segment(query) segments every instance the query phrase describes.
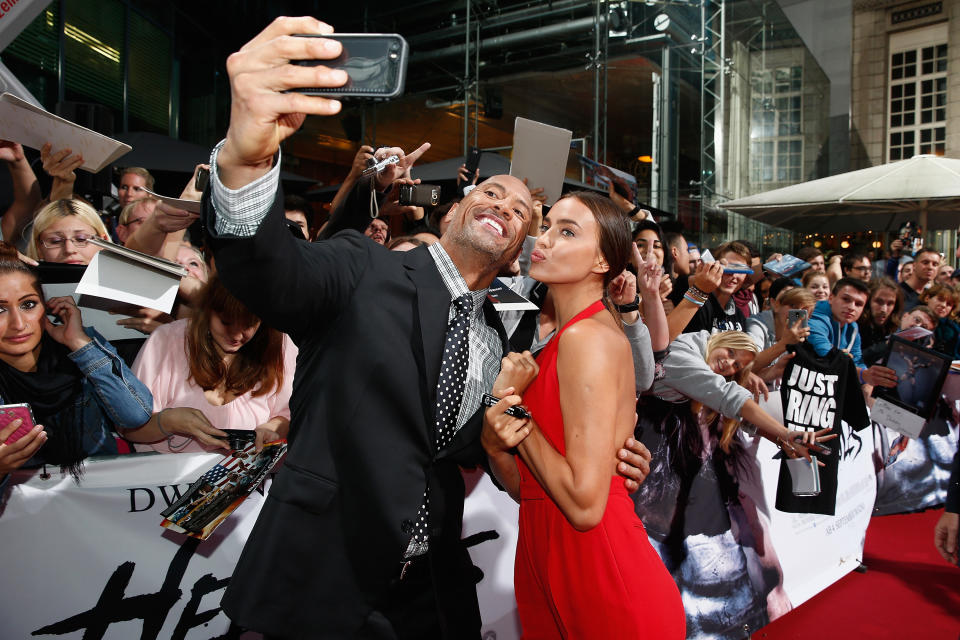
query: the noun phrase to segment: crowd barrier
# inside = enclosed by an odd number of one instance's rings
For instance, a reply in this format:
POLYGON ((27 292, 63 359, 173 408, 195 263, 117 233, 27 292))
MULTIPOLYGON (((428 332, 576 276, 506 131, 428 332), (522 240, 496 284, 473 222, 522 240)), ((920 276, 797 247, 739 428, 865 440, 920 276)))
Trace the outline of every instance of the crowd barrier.
MULTIPOLYGON (((57 473, 45 480, 37 470, 16 472, 5 489, 0 534, 4 542, 0 556, 8 587, 0 601, 4 638, 168 639, 197 640, 239 637, 219 608, 220 597, 269 488, 271 477, 203 543, 160 528, 161 513, 202 471, 217 461, 217 454, 137 455, 90 460, 80 484, 57 473)), ((940 477, 940 452, 956 449, 957 430, 954 422, 943 419, 919 439, 911 442, 877 480, 877 464, 890 453, 883 448, 896 438, 877 425, 854 435, 845 432, 836 516, 784 514, 772 508, 779 467, 774 446, 765 440, 751 443, 761 470, 756 483, 741 482, 740 490, 755 506, 767 543, 775 547, 783 580, 777 597, 754 605, 765 610, 751 613, 733 602, 729 613, 723 598, 707 603, 685 591, 685 605, 695 638, 699 615, 729 621, 727 637, 743 637, 755 630, 741 621, 773 618, 805 601, 859 565, 865 532, 876 503, 889 512, 910 510, 943 502, 947 480, 940 477), (899 485, 908 475, 912 490, 903 492, 899 485), (939 473, 919 473, 935 466, 939 473)), ((517 506, 480 472, 464 473, 468 489, 464 529, 475 562, 485 574, 478 587, 484 625, 483 640, 512 640, 520 637, 512 587, 513 559, 517 536, 517 506)), ((704 557, 701 575, 710 575, 717 558, 704 557)))

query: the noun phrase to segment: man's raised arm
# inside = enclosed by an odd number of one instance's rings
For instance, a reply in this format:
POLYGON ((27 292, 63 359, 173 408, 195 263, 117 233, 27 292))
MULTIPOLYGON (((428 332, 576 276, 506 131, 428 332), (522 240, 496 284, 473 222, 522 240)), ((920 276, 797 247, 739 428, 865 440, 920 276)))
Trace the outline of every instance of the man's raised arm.
POLYGON ((211 199, 216 215, 215 228, 218 233, 245 236, 252 235, 269 210, 279 182, 279 151, 281 142, 298 130, 307 114, 330 115, 339 112, 340 101, 285 91, 301 87, 339 87, 347 81, 347 73, 324 66, 309 67, 292 64, 295 59, 334 59, 341 51, 341 43, 321 38, 298 38, 295 34, 323 35, 333 33, 332 27, 311 17, 280 17, 226 60, 231 89, 231 116, 226 138, 215 148, 211 158, 211 199))
POLYGON ((335 59, 341 52, 341 43, 321 38, 297 38, 295 34, 325 35, 333 33, 332 27, 311 17, 280 17, 226 60, 231 89, 231 116, 225 142, 218 155, 218 173, 223 185, 229 189, 239 189, 269 172, 281 142, 298 130, 307 115, 331 115, 340 111, 340 101, 284 91, 302 87, 340 87, 348 80, 346 72, 322 66, 310 67, 291 64, 292 60, 335 59))

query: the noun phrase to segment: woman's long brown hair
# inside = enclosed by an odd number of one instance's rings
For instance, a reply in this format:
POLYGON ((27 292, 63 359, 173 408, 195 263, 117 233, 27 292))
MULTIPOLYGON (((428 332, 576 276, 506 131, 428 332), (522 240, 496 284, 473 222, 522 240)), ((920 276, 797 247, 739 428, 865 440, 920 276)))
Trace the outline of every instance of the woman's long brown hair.
POLYGON ((237 323, 248 328, 260 320, 228 291, 214 273, 209 279, 203 293, 199 307, 190 321, 186 335, 186 344, 191 376, 198 386, 206 390, 215 389, 223 383, 227 392, 240 395, 251 391, 254 398, 282 388, 284 374, 283 351, 283 335, 274 329, 261 325, 251 340, 239 349, 229 367, 225 366, 223 358, 218 351, 210 330, 210 314, 216 312, 223 321, 237 323))

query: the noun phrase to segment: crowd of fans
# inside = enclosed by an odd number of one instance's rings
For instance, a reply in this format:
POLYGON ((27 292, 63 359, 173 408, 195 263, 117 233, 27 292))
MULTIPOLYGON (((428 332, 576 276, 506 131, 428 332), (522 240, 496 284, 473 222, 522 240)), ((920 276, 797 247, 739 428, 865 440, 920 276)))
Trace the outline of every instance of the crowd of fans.
MULTIPOLYGON (((812 266, 794 279, 763 270, 762 263, 782 257, 776 253, 762 260, 759 250, 746 240, 734 240, 710 249, 715 262, 702 262, 700 250, 670 221, 663 226, 642 213, 632 221, 637 255, 632 268, 612 288, 614 305, 629 305, 636 297, 637 307, 623 313, 625 331, 634 336, 639 395, 651 396, 652 372, 670 352, 669 343, 684 333, 747 332, 757 349, 733 348, 716 372, 756 393, 775 386, 788 346, 807 339, 821 355, 835 347, 848 352, 857 365, 863 386, 896 384, 890 370, 879 366, 888 337, 902 328, 920 325, 933 332, 927 344, 957 360, 960 356, 960 275, 937 250, 925 248, 910 256, 899 239, 892 243, 887 257, 873 265, 867 256, 855 253, 825 255, 810 245, 795 252, 812 266), (637 276, 648 262, 663 269, 655 291, 638 286, 637 276), (787 311, 805 309, 810 321, 788 324, 787 311)), ((285 434, 289 410, 286 406, 297 349, 286 338, 275 337, 235 301, 215 303, 230 309, 228 319, 209 307, 212 299, 231 296, 209 276, 200 238, 185 234, 197 217, 147 197, 155 181, 147 170, 133 166, 122 171, 117 189, 118 217, 103 216, 71 190, 80 157, 48 145, 43 148, 43 168, 51 177, 53 201, 40 198, 38 183, 18 144, 0 142, 0 150, 13 179, 15 200, 2 218, 8 248, 45 263, 87 264, 100 249, 89 238, 112 241, 178 262, 187 269, 173 314, 144 309, 118 322, 148 335, 158 332, 145 346, 142 339, 120 352, 154 394, 148 428, 114 420, 115 435, 159 450, 180 451, 222 445, 220 428, 257 428, 272 436, 285 434), (260 410, 227 417, 223 409, 247 397, 262 398, 260 410), (260 360, 269 342, 273 364, 246 371, 251 359, 260 360), (201 353, 217 361, 200 366, 201 353), (175 435, 189 439, 174 445, 175 435), (205 333, 206 341, 189 338, 205 333)), ((390 188, 362 232, 371 240, 397 252, 435 243, 445 231, 451 206, 476 184, 480 172, 470 177, 461 165, 454 197, 430 209, 397 204, 399 185, 413 183, 408 174, 390 188)), ((301 196, 289 195, 283 206, 292 231, 308 241, 321 239, 340 229, 335 216, 318 226, 313 206, 301 196)), ((519 292, 529 296, 536 284, 525 276, 534 239, 541 233, 545 198, 541 189, 532 189, 537 211, 529 225, 524 252, 504 275, 519 292)), ((340 206, 371 159, 374 149, 362 146, 331 206, 340 206)), ((13 457, 8 446, 0 459, 0 471, 8 471, 28 461, 36 443, 32 438, 13 457)), ((541 332, 522 348, 544 346, 552 327, 549 303, 543 305, 537 321, 541 332)), ((5 402, 36 401, 0 387, 5 402)), ((199 200, 192 175, 181 197, 199 200)), ((504 313, 507 329, 517 329, 520 317, 504 313)), ((48 461, 73 465, 77 460, 56 455, 48 461)), ((633 204, 617 198, 626 216, 634 212, 633 204)), ((717 404, 711 408, 726 415, 732 408, 717 404)), ((105 450, 91 445, 85 453, 91 455, 105 450)), ((49 460, 39 452, 34 462, 49 460)), ((33 339, 24 344, 39 351, 33 339)))
MULTIPOLYGON (((80 476, 84 457, 137 450, 171 453, 226 448, 224 429, 255 429, 258 445, 287 436, 297 348, 289 337, 266 325, 225 288, 206 252, 196 215, 148 197, 155 182, 147 170, 130 166, 120 174, 116 197, 120 215, 103 215, 72 191, 82 158, 52 141, 40 151, 52 187, 46 199, 20 145, 0 142, 0 156, 11 173, 14 199, 0 221, 4 241, 0 255, 0 403, 30 403, 39 425, 16 441, 0 445, 0 476, 22 467, 58 466, 80 476), (70 296, 44 299, 40 278, 30 265, 56 263, 87 265, 100 250, 93 237, 178 262, 187 270, 171 313, 142 308, 117 321, 145 337, 114 346, 82 321, 81 311, 70 296)), ((674 223, 656 221, 623 198, 612 198, 633 227, 631 264, 608 283, 606 302, 631 343, 640 431, 677 423, 676 441, 667 458, 653 463, 683 467, 719 448, 728 456, 743 455, 740 433, 745 423, 792 455, 806 455, 824 434, 788 432, 782 416, 766 411, 759 400, 777 387, 794 345, 807 341, 821 357, 838 348, 852 358, 866 399, 873 386, 897 386, 896 372, 880 364, 889 337, 903 328, 921 326, 929 330, 924 343, 954 359, 960 359, 960 275, 936 249, 922 248, 910 256, 899 238, 876 260, 855 252, 825 255, 811 245, 794 252, 811 266, 796 277, 779 277, 762 266, 783 256, 764 255, 746 239, 734 239, 709 248, 712 261, 674 223)), ((344 229, 356 229, 387 251, 423 251, 446 233, 455 203, 477 186, 479 171, 472 176, 461 166, 453 195, 433 208, 400 205, 399 186, 414 183, 409 168, 426 146, 408 155, 403 174, 370 202, 370 215, 357 220, 346 205, 376 150, 360 147, 322 225, 313 204, 297 196, 286 196, 284 208, 290 231, 304 242, 321 241, 344 229)), ((513 350, 539 352, 559 330, 551 289, 527 275, 537 237, 548 230, 549 208, 543 191, 529 185, 534 204, 521 254, 500 274, 506 284, 538 305, 536 311, 502 313, 513 350)), ((195 168, 180 198, 200 200, 195 178, 204 165, 195 168)), ((1 444, 20 426, 13 423, 0 433, 1 444)))

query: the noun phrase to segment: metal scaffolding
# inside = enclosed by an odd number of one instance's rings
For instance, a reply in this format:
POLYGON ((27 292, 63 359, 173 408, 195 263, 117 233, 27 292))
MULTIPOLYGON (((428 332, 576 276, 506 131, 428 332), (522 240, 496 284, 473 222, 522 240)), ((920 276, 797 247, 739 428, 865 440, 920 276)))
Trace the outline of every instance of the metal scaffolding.
POLYGON ((700 203, 702 212, 716 203, 716 196, 723 192, 723 134, 725 106, 725 79, 728 62, 725 56, 724 36, 725 32, 725 0, 700 0, 700 19, 699 50, 701 65, 701 105, 700 203))

